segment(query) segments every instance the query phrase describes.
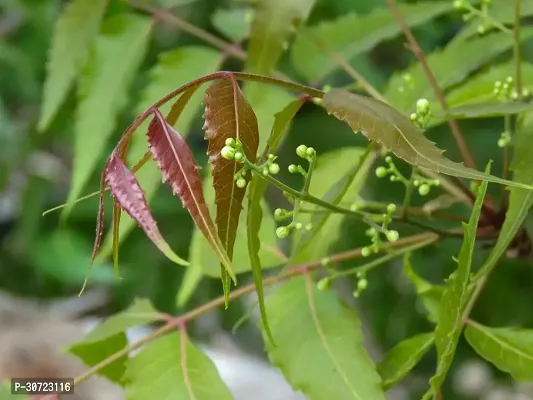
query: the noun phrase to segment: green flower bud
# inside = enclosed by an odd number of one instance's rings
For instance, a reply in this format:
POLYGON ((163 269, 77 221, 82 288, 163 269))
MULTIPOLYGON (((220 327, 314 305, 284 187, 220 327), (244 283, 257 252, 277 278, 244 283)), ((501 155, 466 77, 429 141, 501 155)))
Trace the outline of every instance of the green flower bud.
POLYGON ((424 98, 422 98, 417 101, 416 106, 417 112, 421 115, 427 115, 427 114, 429 111, 429 107, 430 105, 428 100, 424 98))
POLYGON ((242 178, 237 179, 236 183, 237 187, 241 188, 241 189, 245 187, 246 187, 247 183, 245 179, 241 177, 242 178))
POLYGON ((363 247, 361 250, 361 254, 363 257, 367 257, 370 256, 371 252, 371 249, 368 247, 363 247))
POLYGON ((393 214, 395 212, 397 208, 395 204, 392 203, 387 206, 387 211, 389 214, 393 214))
POLYGON ((230 147, 234 147, 236 146, 236 142, 234 138, 228 138, 227 140, 226 138, 225 145, 230 147))
POLYGON ((323 278, 317 282, 317 286, 318 290, 323 291, 330 289, 331 285, 331 280, 328 278, 323 278))
POLYGON ((307 150, 308 150, 307 146, 303 145, 301 145, 296 148, 296 153, 299 157, 304 158, 308 157, 307 156, 307 150))
POLYGON ((382 178, 386 176, 387 174, 387 169, 385 167, 381 166, 375 169, 377 170, 375 171, 376 175, 378 178, 382 178))
POLYGON ((417 121, 418 117, 419 116, 415 113, 411 113, 409 117, 412 122, 413 122, 417 121))
POLYGON ((391 156, 387 156, 386 158, 385 156, 385 162, 389 164, 392 164, 392 160, 391 156))
POLYGON ((399 238, 399 233, 395 230, 390 230, 386 232, 386 237, 388 241, 393 242, 397 241, 399 238))
POLYGON ((430 188, 429 185, 425 184, 422 184, 419 188, 418 190, 420 195, 422 196, 426 196, 430 192, 430 188))
POLYGON ((295 226, 296 229, 298 230, 302 229, 303 226, 302 223, 296 223, 295 226))
POLYGON ((506 82, 510 84, 514 82, 512 81, 514 81, 512 76, 508 76, 506 79, 506 82))
POLYGON ((307 225, 306 223, 305 229, 308 231, 310 231, 313 227, 312 223, 308 223, 307 225))
POLYGON ((351 210, 349 211, 354 211, 354 212, 359 210, 360 207, 359 206, 357 203, 352 203, 354 204, 351 204, 349 209, 351 210))
POLYGON ((323 92, 327 93, 328 92, 332 90, 332 86, 328 84, 327 84, 323 86, 323 92))
POLYGON ((364 290, 368 287, 368 280, 363 278, 358 281, 357 286, 358 291, 360 292, 364 290))
POLYGON ((279 238, 285 238, 289 235, 290 231, 290 229, 286 226, 281 226, 276 229, 276 236, 279 238))
POLYGON ((414 186, 417 187, 420 185, 420 181, 417 179, 415 179, 413 183, 414 186))
POLYGON ((372 237, 376 235, 377 233, 376 229, 372 227, 370 228, 368 228, 365 232, 366 235, 370 237, 372 237))
POLYGON ((497 143, 498 147, 502 148, 506 147, 507 143, 505 139, 501 138, 500 138, 497 143))
POLYGON ((354 298, 358 298, 360 295, 361 294, 357 291, 354 291, 352 294, 354 298))
POLYGON ((321 262, 322 266, 327 267, 331 266, 332 263, 331 258, 327 257, 325 257, 321 259, 321 262))
POLYGON ((226 146, 222 148, 221 153, 220 153, 223 158, 227 160, 233 160, 236 152, 234 148, 227 146, 226 146))
POLYGON ((390 179, 391 182, 397 181, 398 179, 395 175, 391 175, 389 179, 390 179))
POLYGON ((268 176, 269 174, 269 169, 268 167, 264 167, 262 171, 262 173, 264 176, 268 176))
POLYGON ((244 155, 241 151, 237 151, 234 156, 234 160, 239 163, 243 162, 244 160, 244 155))
POLYGON ((270 173, 274 175, 279 173, 280 172, 280 168, 278 164, 274 163, 270 165, 269 165, 268 169, 270 173))
POLYGON ((478 25, 477 29, 477 33, 481 35, 485 33, 486 32, 486 28, 485 25, 481 24, 482 25, 478 25))
POLYGON ((276 156, 273 154, 269 154, 268 156, 268 160, 272 161, 275 160, 276 156))
POLYGON ((298 169, 296 165, 292 164, 290 166, 289 164, 288 171, 291 173, 297 173, 298 171, 298 169))
POLYGON ((307 156, 312 158, 313 157, 316 155, 316 152, 314 148, 310 147, 308 147, 306 152, 307 156))

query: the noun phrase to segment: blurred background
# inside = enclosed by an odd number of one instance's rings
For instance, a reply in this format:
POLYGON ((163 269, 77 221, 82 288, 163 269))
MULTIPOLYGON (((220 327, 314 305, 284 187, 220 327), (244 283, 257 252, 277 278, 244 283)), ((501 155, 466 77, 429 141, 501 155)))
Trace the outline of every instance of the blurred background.
MULTIPOLYGON (((56 21, 67 0, 0 0, 0 289, 4 294, 0 299, 0 351, 0 378, 20 369, 41 371, 42 364, 60 370, 74 368, 67 356, 50 357, 71 342, 82 340, 83 334, 100 319, 125 309, 137 298, 148 298, 161 313, 180 314, 221 294, 220 280, 203 277, 187 302, 178 308, 176 300, 186 270, 168 261, 137 227, 123 239, 120 252, 120 281, 114 277, 111 260, 101 260, 92 270, 86 295, 76 298, 87 273, 95 231, 97 204, 96 196, 76 205, 66 218, 59 212, 42 215, 44 211, 68 200, 74 160, 78 94, 72 89, 44 132, 38 131, 48 53, 56 21), (39 342, 29 361, 12 349, 25 347, 33 341, 39 342), (48 312, 61 317, 47 318, 48 312)), ((264 362, 262 339, 256 327, 257 319, 251 318, 232 334, 231 329, 249 309, 253 299, 243 299, 225 311, 213 312, 191 324, 191 336, 205 349, 238 399, 292 400, 304 398, 290 389, 279 373, 264 362)), ((369 287, 360 299, 350 301, 362 316, 371 356, 378 361, 394 344, 414 334, 432 329, 417 299, 415 288, 402 274, 401 261, 379 268, 369 278, 369 287)), ((178 0, 128 1, 112 0, 107 11, 109 15, 127 12, 147 17, 162 9, 226 42, 245 44, 253 5, 251 0, 178 0)), ((122 131, 146 105, 145 88, 162 53, 191 46, 211 47, 209 43, 186 32, 164 17, 155 20, 146 53, 132 79, 103 152, 96 155, 96 167, 76 197, 97 191, 102 165, 122 131)), ((491 326, 516 325, 533 329, 533 269, 527 259, 502 260, 473 313, 473 318, 491 326)), ((518 400, 533 399, 533 391, 525 385, 518 385, 483 361, 462 341, 444 390, 449 399, 518 400)), ((332 118, 311 102, 298 113, 288 137, 278 154, 283 167, 297 161, 293 149, 303 142, 321 154, 348 146, 364 146, 367 140, 332 118)), ((392 73, 406 69, 414 60, 398 35, 349 60, 352 65, 379 90, 384 90, 392 73)), ((192 219, 166 186, 160 188, 150 205, 163 233, 177 254, 187 259, 193 231, 192 219)), ((460 122, 479 167, 494 159, 493 171, 501 171, 502 155, 496 144, 504 125, 501 119, 460 122)), ((414 255, 411 260, 415 270, 426 279, 438 284, 456 267, 451 257, 457 254, 461 241, 450 239, 414 255)), ((466 25, 458 12, 448 12, 414 28, 414 33, 427 53, 443 47, 466 25)), ((385 7, 385 0, 317 0, 306 25, 316 25, 350 13, 364 15, 385 7)), ((425 388, 436 364, 434 350, 427 355, 408 378, 391 393, 391 399, 416 399, 425 388)), ((300 82, 317 85, 343 86, 353 82, 339 67, 316 82, 311 82, 292 64, 290 55, 284 55, 277 68, 300 82)), ((365 199, 401 203, 404 187, 377 180, 372 172, 362 192, 365 199)), ((342 238, 331 248, 331 253, 367 245, 364 226, 347 218, 342 227, 342 238)), ((200 165, 206 165, 201 113, 198 107, 185 133, 200 165)), ((452 160, 460 158, 446 125, 437 125, 427 133, 452 160)), ((206 72, 242 69, 243 62, 224 54, 218 64, 206 72)), ((100 380, 89 390, 97 399, 120 398, 113 388, 96 397, 97 389, 110 386, 100 380)), ((269 190, 266 197, 272 208, 285 204, 280 192, 269 190)), ((532 61, 533 41, 524 43, 525 64, 532 61)), ((353 283, 348 278, 338 289, 347 295, 353 291, 353 283)), ((279 178, 292 186, 300 182, 284 171, 279 178)), ((459 215, 469 215, 460 204, 449 209, 459 215)), ((111 204, 107 202, 106 228, 110 227, 111 204)), ((130 331, 132 338, 144 335, 147 329, 130 331)), ((401 236, 416 232, 413 228, 401 227, 401 236)), ((194 64, 183 75, 197 77, 194 64)), ((271 104, 270 115, 279 111, 279 104, 271 104)), ((491 184, 495 199, 500 197, 499 188, 491 184)), ((482 261, 487 249, 480 249, 476 256, 482 261)), ((186 78, 177 74, 175 88, 186 78)), ((93 114, 95 129, 101 115, 93 114)), ((246 274, 240 283, 252 280, 246 274)), ((448 2, 434 1, 436 7, 448 2)))

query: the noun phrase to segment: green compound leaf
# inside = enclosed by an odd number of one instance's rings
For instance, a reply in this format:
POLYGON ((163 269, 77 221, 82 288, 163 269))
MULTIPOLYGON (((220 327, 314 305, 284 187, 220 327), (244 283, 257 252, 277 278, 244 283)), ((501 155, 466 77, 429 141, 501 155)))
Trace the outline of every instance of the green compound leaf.
POLYGON ((197 400, 233 400, 231 393, 221 379, 217 370, 209 358, 193 345, 183 334, 171 333, 150 343, 137 355, 128 361, 124 376, 126 396, 128 400, 164 399, 197 400))
POLYGON ((402 380, 416 365, 432 346, 434 342, 434 332, 418 334, 410 338, 404 340, 394 346, 387 354, 385 358, 377 366, 377 370, 381 377, 384 390, 388 390, 402 380))
MULTIPOLYGON (((348 60, 359 54, 370 50, 381 42, 401 34, 401 28, 388 8, 378 8, 366 15, 348 14, 333 21, 323 22, 315 26, 302 28, 298 33, 291 52, 291 60, 293 65, 310 81, 324 77, 339 67, 316 43, 313 38, 318 38, 330 50, 348 60)), ((412 27, 422 24, 452 9, 452 4, 448 1, 427 1, 414 4, 399 4, 398 6, 408 25, 412 27)))
POLYGON ((385 395, 381 387, 381 380, 363 345, 363 338, 360 321, 354 312, 341 303, 333 292, 320 292, 309 276, 294 278, 275 290, 267 299, 267 311, 273 336, 276 340, 276 348, 266 340, 266 346, 270 362, 281 370, 293 389, 302 391, 309 400, 335 399, 376 400, 385 400, 385 395))
POLYGON ((322 103, 329 114, 333 114, 336 118, 349 124, 355 132, 361 131, 368 139, 384 145, 398 157, 415 166, 420 166, 443 174, 471 179, 488 181, 505 185, 529 189, 533 189, 533 186, 506 180, 469 168, 460 163, 453 162, 442 155, 443 150, 437 148, 434 143, 425 137, 423 131, 414 125, 411 121, 398 111, 385 103, 340 89, 333 89, 325 94, 322 103))
POLYGON ((499 369, 510 374, 518 381, 533 381, 533 330, 509 327, 501 328, 490 328, 471 321, 465 330, 465 336, 468 342, 480 356, 492 363, 499 369))
MULTIPOLYGON (((120 14, 107 19, 104 23, 100 34, 96 41, 94 50, 90 55, 87 66, 83 71, 80 84, 80 98, 75 126, 75 149, 72 182, 67 202, 71 202, 79 197, 96 167, 108 140, 116 125, 118 114, 127 103, 129 88, 142 61, 148 45, 152 23, 151 19, 131 14, 120 14)), ((69 213, 71 206, 64 209, 64 217, 69 213)))
MULTIPOLYGON (((439 319, 435 329, 435 342, 438 357, 436 374, 430 379, 430 389, 425 393, 423 400, 430 400, 442 384, 451 365, 454 357, 456 348, 463 326, 463 314, 471 293, 469 286, 470 274, 478 223, 488 183, 484 181, 479 188, 476 199, 468 225, 463 223, 464 233, 464 240, 458 258, 458 266, 448 279, 446 288, 442 296, 439 319)), ((485 171, 490 172, 490 162, 485 171)))
POLYGON ((55 25, 55 30, 48 56, 46 80, 44 86, 42 108, 38 128, 39 132, 46 130, 62 104, 86 61, 90 46, 96 36, 108 2, 107 0, 74 0, 67 4, 55 25))

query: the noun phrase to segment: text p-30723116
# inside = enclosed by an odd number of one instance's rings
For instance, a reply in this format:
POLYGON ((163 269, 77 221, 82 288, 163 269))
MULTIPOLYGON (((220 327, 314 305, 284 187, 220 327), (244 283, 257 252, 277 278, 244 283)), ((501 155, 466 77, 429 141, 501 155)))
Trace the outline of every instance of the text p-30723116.
POLYGON ((41 395, 52 394, 70 394, 74 393, 74 378, 13 378, 11 381, 11 394, 18 394, 41 395))

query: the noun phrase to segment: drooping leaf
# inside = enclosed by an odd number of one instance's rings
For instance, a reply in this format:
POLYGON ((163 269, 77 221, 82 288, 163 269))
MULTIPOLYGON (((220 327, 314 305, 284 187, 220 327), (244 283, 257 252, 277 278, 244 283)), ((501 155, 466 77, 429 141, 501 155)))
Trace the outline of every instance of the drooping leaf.
POLYGON ((152 215, 145 198, 144 193, 135 176, 127 167, 116 153, 112 153, 104 172, 107 185, 116 203, 134 219, 150 239, 167 258, 179 265, 187 266, 190 264, 175 254, 165 240, 160 232, 156 222, 152 215))
POLYGON ((101 341, 109 337, 125 331, 134 326, 142 325, 151 323, 161 318, 160 313, 153 307, 148 299, 135 299, 132 305, 123 311, 113 315, 102 322, 98 325, 85 336, 83 341, 84 343, 101 341))
POLYGON ((289 39, 302 22, 305 21, 310 11, 314 4, 315 0, 260 0, 257 5, 252 22, 248 50, 248 57, 246 61, 245 70, 248 72, 265 75, 270 75, 277 64, 280 57, 287 48, 289 39))
POLYGON ((250 33, 250 24, 253 11, 249 8, 236 8, 232 9, 218 9, 212 14, 211 21, 214 27, 233 42, 239 42, 247 38, 250 33))
MULTIPOLYGON (((326 76, 338 67, 331 59, 316 43, 313 38, 317 38, 332 51, 345 59, 349 60, 355 56, 371 49, 381 42, 401 34, 401 28, 388 8, 378 8, 366 15, 347 14, 333 21, 323 22, 315 26, 302 28, 298 33, 291 52, 291 60, 293 65, 310 81, 326 76)), ((398 6, 408 25, 412 27, 422 24, 452 9, 451 3, 444 1, 427 1, 414 4, 399 4, 398 6)))
MULTIPOLYGON (((217 80, 207 89, 204 101, 205 107, 204 117, 205 121, 205 136, 208 141, 208 149, 209 161, 212 166, 213 185, 215 190, 215 201, 217 209, 216 223, 218 234, 226 252, 231 260, 233 255, 233 251, 245 190, 237 187, 234 177, 243 168, 240 164, 232 160, 226 160, 220 154, 226 140, 232 138, 241 143, 245 157, 252 162, 256 161, 259 139, 257 120, 253 110, 246 100, 234 77, 230 76, 229 78, 217 80)), ((230 289, 223 272, 221 270, 225 293, 230 289)), ((249 171, 242 177, 249 182, 250 176, 249 171)))
MULTIPOLYGON (((517 102, 512 102, 506 103, 498 102, 479 103, 475 103, 449 109, 445 115, 451 116, 457 119, 464 118, 482 118, 517 114, 523 112, 533 110, 533 106, 531 103, 517 102)), ((437 117, 441 116, 440 113, 437 117)))
POLYGON ((434 342, 434 332, 418 334, 410 338, 404 340, 395 345, 387 354, 385 358, 377 365, 377 370, 381 377, 384 390, 388 390, 402 380, 416 365, 432 346, 434 342))
MULTIPOLYGON (((79 197, 87 182, 94 171, 105 147, 107 140, 114 130, 118 114, 127 103, 129 87, 133 80, 147 48, 152 21, 151 19, 131 14, 118 14, 105 21, 100 35, 97 39, 94 50, 90 55, 87 65, 82 74, 79 92, 80 100, 78 106, 75 127, 75 143, 72 182, 68 198, 68 203, 79 197)), ((72 207, 66 207, 63 216, 69 213, 72 207)))
MULTIPOLYGON (((533 203, 533 192, 527 190, 516 188, 512 188, 509 195, 509 203, 504 222, 499 233, 497 241, 487 259, 481 268, 475 276, 475 279, 482 277, 493 268, 505 252, 518 232, 524 221, 533 203)), ((517 132, 514 139, 514 158, 510 169, 514 171, 513 181, 529 184, 533 184, 533 160, 531 156, 531 145, 533 137, 533 114, 527 114, 522 127, 517 132)))
MULTIPOLYGON (((124 332, 120 332, 111 336, 109 336, 102 340, 90 342, 81 342, 73 345, 67 350, 72 354, 79 358, 88 366, 94 366, 109 357, 121 350, 129 343, 124 332)), ((107 378, 113 382, 120 383, 124 374, 128 357, 126 354, 115 360, 110 364, 98 371, 98 374, 107 378)))
POLYGON ((264 152, 275 153, 281 143, 282 143, 284 135, 286 135, 290 127, 291 122, 304 103, 303 99, 297 99, 288 104, 280 111, 274 114, 274 121, 272 127, 271 133, 267 141, 267 150, 264 152))
POLYGON ((533 187, 522 183, 510 181, 469 168, 460 163, 453 162, 442 155, 443 151, 437 148, 434 143, 425 137, 423 131, 417 127, 406 117, 398 111, 385 103, 340 89, 333 89, 325 94, 322 103, 329 114, 333 114, 336 118, 347 123, 356 132, 360 131, 369 139, 382 144, 400 158, 413 165, 427 168, 436 172, 469 179, 484 180, 501 184, 529 189, 533 189, 533 187))
POLYGON ((404 264, 403 272, 415 287, 416 288, 416 292, 428 314, 428 320, 434 323, 438 323, 440 312, 440 305, 443 293, 445 289, 445 285, 432 285, 421 277, 417 275, 412 266, 410 260, 410 252, 404 256, 404 264))
POLYGON ((124 378, 126 385, 126 396, 128 400, 162 399, 167 398, 189 400, 233 400, 231 393, 221 379, 217 370, 209 358, 194 346, 183 334, 171 333, 150 343, 137 355, 128 361, 124 378))
POLYGON ((497 368, 510 374, 518 381, 533 381, 533 330, 507 327, 503 328, 490 328, 477 323, 472 322, 465 328, 465 336, 468 342, 481 357, 494 364, 497 368))
MULTIPOLYGON (((136 108, 136 114, 140 114, 161 98, 169 93, 177 87, 216 70, 221 60, 221 54, 207 47, 191 46, 183 47, 161 54, 157 63, 149 73, 150 81, 141 95, 141 100, 136 108)), ((167 122, 175 128, 185 139, 190 131, 190 126, 200 107, 202 94, 197 85, 186 92, 171 106, 170 102, 160 108, 161 113, 166 116, 167 122)), ((136 175, 145 192, 148 203, 152 199, 161 183, 160 172, 154 162, 149 162, 136 175)), ((146 137, 141 133, 147 131, 149 121, 147 121, 140 126, 132 137, 128 160, 131 165, 141 158, 147 149, 146 137)), ((133 220, 124 215, 121 222, 119 233, 120 242, 124 240, 135 225, 133 220)), ((112 249, 110 240, 106 240, 99 255, 99 259, 104 259, 108 257, 112 249)))
POLYGON ((231 260, 216 231, 203 195, 201 178, 198 172, 198 167, 191 151, 184 139, 166 122, 160 113, 156 113, 147 131, 149 147, 154 159, 162 173, 164 182, 170 185, 174 194, 180 198, 184 207, 188 210, 196 225, 213 248, 225 269, 234 281, 236 280, 231 264, 231 260))
MULTIPOLYGON (((310 187, 310 193, 315 196, 319 196, 329 203, 338 205, 349 197, 354 200, 365 182, 374 160, 373 153, 374 145, 370 145, 367 149, 353 147, 343 148, 318 157, 316 170, 313 174, 310 187), (324 194, 314 192, 315 186, 325 184, 329 186, 324 194)), ((313 229, 302 234, 295 244, 294 256, 291 262, 297 264, 306 262, 326 256, 329 246, 338 239, 341 226, 345 216, 339 214, 325 213, 316 213, 309 219, 313 229)), ((315 210, 319 207, 309 207, 315 210)))
POLYGON ((62 104, 80 72, 89 52, 89 48, 96 36, 107 5, 107 0, 74 0, 67 4, 55 25, 55 30, 48 56, 46 80, 44 86, 42 108, 38 126, 39 131, 45 131, 62 104))
MULTIPOLYGON (((463 326, 463 314, 471 293, 469 286, 470 274, 478 223, 488 183, 484 181, 479 188, 475 203, 468 224, 463 224, 464 238, 462 246, 458 256, 458 267, 451 275, 447 282, 446 288, 442 297, 438 323, 435 328, 435 343, 438 357, 436 374, 430 379, 430 389, 425 393, 423 400, 431 399, 443 382, 454 358, 456 348, 463 326)), ((490 162, 485 171, 490 172, 490 162)))
POLYGON ((372 362, 363 346, 363 340, 360 321, 354 312, 341 303, 334 293, 319 291, 309 277, 300 277, 292 279, 275 290, 267 299, 267 311, 273 336, 276 340, 277 348, 266 341, 266 346, 270 362, 281 370, 286 379, 295 390, 301 390, 309 400, 335 399, 379 400, 385 398, 381 385, 381 380, 372 362))

